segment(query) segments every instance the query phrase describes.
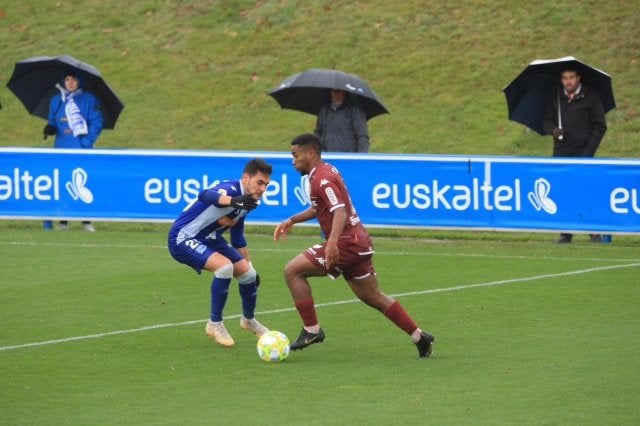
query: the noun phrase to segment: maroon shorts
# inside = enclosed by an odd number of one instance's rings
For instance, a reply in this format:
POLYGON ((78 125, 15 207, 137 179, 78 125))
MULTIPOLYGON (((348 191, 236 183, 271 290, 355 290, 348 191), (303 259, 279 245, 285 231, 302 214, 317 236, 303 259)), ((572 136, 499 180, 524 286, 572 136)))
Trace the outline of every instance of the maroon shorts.
MULTIPOLYGON (((336 280, 341 274, 347 280, 364 278, 369 275, 376 273, 372 263, 372 257, 374 252, 371 240, 367 234, 360 234, 357 239, 352 236, 348 236, 340 237, 338 242, 339 258, 338 263, 327 270, 327 275, 336 280)), ((315 265, 321 268, 325 269, 325 243, 315 245, 307 249, 303 254, 308 259, 315 265)))

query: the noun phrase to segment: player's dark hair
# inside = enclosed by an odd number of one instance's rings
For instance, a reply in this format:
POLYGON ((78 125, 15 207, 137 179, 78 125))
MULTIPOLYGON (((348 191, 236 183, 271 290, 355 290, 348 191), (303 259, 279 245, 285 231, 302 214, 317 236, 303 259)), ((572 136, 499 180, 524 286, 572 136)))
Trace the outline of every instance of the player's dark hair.
POLYGON ((271 176, 272 172, 272 166, 263 159, 259 158, 250 160, 245 166, 244 169, 244 173, 246 173, 250 176, 254 176, 259 173, 269 176, 271 176))
POLYGON ((319 138, 315 134, 307 133, 306 134, 302 134, 296 137, 292 140, 291 145, 297 145, 306 147, 315 150, 319 155, 322 151, 322 145, 319 138))

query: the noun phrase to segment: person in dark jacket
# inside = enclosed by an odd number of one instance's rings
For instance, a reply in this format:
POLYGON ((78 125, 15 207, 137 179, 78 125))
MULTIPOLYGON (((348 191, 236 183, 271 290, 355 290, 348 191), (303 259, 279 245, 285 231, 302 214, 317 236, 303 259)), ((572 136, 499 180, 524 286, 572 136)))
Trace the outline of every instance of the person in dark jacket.
POLYGON ((330 99, 319 112, 316 124, 315 135, 321 139, 323 152, 356 152, 365 153, 369 151, 369 140, 367 120, 363 109, 360 105, 356 96, 350 96, 347 92, 340 90, 330 90, 330 99))
MULTIPOLYGON (((607 129, 604 110, 601 100, 597 92, 581 83, 581 77, 577 69, 565 69, 561 74, 561 86, 556 96, 552 96, 547 107, 543 122, 545 133, 553 136, 554 143, 553 152, 553 157, 594 157, 607 129)), ((558 243, 570 243, 572 239, 572 234, 562 232, 558 243)), ((590 237, 592 242, 601 242, 601 236, 593 233, 590 237)))

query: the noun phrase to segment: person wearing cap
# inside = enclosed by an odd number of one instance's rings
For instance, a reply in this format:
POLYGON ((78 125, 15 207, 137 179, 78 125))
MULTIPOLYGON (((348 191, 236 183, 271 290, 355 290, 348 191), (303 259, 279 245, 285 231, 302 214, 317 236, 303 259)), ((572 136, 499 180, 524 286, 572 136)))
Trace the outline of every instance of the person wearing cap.
MULTIPOLYGON (((81 71, 74 69, 67 69, 64 74, 61 84, 55 84, 59 92, 52 97, 49 109, 48 122, 43 131, 45 139, 49 136, 55 136, 54 147, 66 149, 91 149, 96 142, 103 129, 103 119, 98 98, 93 94, 83 90, 83 77, 81 71)), ((94 233, 94 228, 90 221, 83 221, 83 229, 94 233)), ((65 231, 68 227, 68 221, 60 221, 57 229, 65 231)))

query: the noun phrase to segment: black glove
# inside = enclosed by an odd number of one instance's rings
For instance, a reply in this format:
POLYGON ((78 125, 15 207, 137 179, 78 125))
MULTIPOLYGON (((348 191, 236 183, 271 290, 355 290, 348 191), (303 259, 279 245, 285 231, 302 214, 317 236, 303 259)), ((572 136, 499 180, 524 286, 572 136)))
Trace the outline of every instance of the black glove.
POLYGON ((44 138, 45 139, 50 135, 55 135, 57 132, 56 127, 50 124, 47 124, 44 128, 43 130, 44 138))
POLYGON ((256 287, 259 287, 260 286, 260 282, 261 282, 259 274, 256 274, 256 279, 255 284, 256 282, 256 287))
POLYGON ((562 139, 563 133, 564 135, 564 130, 560 128, 555 128, 552 133, 554 138, 557 139, 562 139))
POLYGON ((250 211, 256 208, 258 204, 257 200, 252 196, 248 194, 245 194, 237 197, 232 197, 231 200, 230 206, 239 209, 250 211))

